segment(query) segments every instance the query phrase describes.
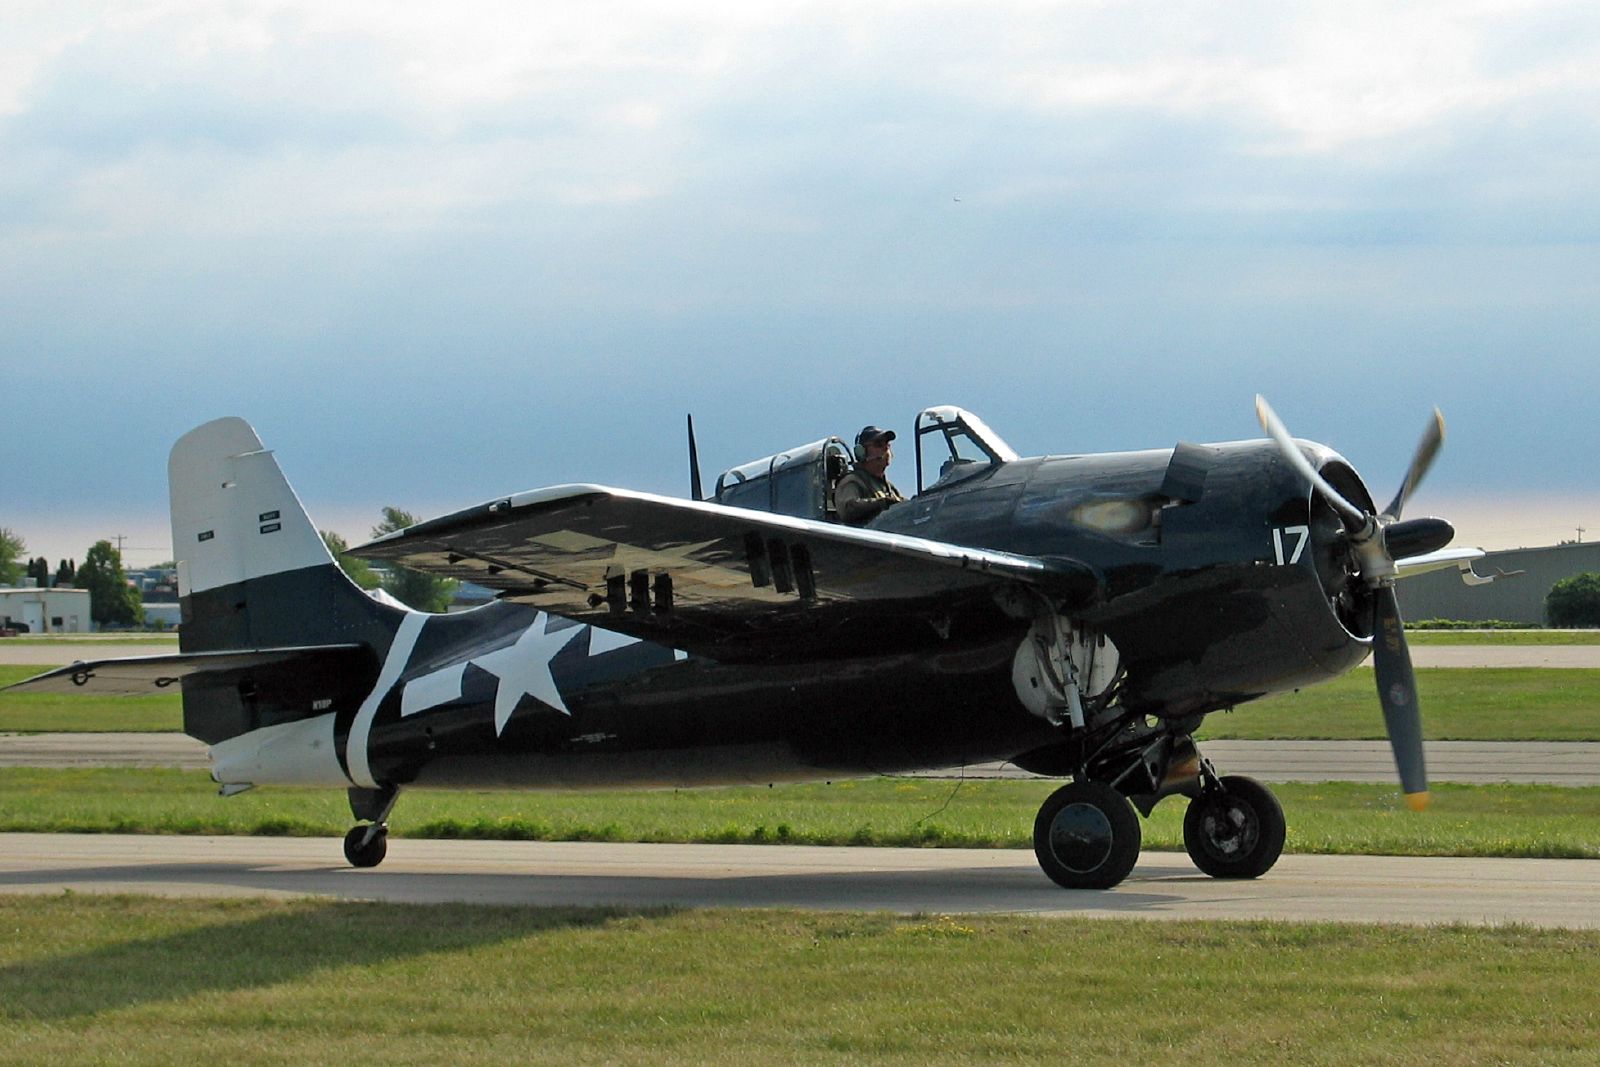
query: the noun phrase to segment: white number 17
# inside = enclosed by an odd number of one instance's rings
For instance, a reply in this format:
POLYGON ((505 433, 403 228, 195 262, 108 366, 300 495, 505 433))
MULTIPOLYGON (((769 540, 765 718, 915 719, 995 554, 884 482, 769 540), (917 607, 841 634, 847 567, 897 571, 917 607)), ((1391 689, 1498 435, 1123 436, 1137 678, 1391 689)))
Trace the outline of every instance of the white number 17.
POLYGON ((1277 565, 1292 565, 1297 563, 1301 557, 1309 538, 1309 526, 1297 525, 1272 529, 1274 553, 1277 565), (1290 535, 1296 538, 1291 552, 1286 560, 1285 553, 1285 535, 1290 535))

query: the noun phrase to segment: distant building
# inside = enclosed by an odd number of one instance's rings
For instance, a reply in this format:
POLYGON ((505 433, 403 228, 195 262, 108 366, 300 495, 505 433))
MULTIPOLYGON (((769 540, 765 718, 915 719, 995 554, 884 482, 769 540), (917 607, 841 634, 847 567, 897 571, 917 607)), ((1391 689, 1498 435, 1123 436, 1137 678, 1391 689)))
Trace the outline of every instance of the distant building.
POLYGON ((177 568, 124 568, 124 575, 135 588, 146 594, 169 587, 175 592, 177 585, 177 568))
POLYGON ((26 588, 0 588, 0 628, 29 633, 68 633, 91 632, 97 629, 93 623, 90 612, 90 593, 86 590, 67 588, 26 588))
POLYGON ((176 569, 146 569, 127 572, 130 580, 141 592, 146 627, 176 629, 181 624, 181 610, 176 573, 176 569))
POLYGON ((1501 620, 1533 626, 1544 626, 1544 601, 1555 582, 1584 572, 1600 572, 1600 541, 1490 552, 1475 564, 1477 574, 1487 577, 1502 572, 1508 574, 1487 585, 1465 585, 1456 569, 1432 572, 1400 581, 1396 586, 1403 617, 1408 621, 1443 619, 1467 621, 1501 620))

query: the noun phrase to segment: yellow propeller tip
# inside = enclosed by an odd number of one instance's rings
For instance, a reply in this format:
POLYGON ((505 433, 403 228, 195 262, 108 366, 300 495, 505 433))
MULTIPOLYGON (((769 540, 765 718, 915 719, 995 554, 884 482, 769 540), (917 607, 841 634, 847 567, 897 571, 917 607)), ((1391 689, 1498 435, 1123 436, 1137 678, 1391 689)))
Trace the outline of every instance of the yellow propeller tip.
POLYGON ((1408 806, 1413 812, 1421 812, 1429 808, 1431 797, 1428 791, 1406 794, 1405 798, 1408 806))

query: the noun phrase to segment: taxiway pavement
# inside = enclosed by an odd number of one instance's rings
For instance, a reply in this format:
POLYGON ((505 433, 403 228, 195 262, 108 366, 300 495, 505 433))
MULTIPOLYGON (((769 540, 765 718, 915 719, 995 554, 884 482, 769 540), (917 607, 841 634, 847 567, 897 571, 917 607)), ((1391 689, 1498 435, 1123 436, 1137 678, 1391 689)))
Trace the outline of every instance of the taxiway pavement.
POLYGON ((175 654, 180 651, 176 642, 89 642, 85 641, 55 642, 33 641, 26 637, 0 639, 0 665, 41 665, 47 667, 63 666, 76 661, 128 657, 175 654))
MULTIPOLYGON (((1600 742, 1428 742, 1426 750, 1431 781, 1476 784, 1508 782, 1582 786, 1600 785, 1600 742)), ((1391 783, 1395 776, 1393 757, 1387 741, 1220 741, 1203 742, 1203 751, 1223 773, 1248 775, 1269 782, 1345 781, 1391 783)), ((195 770, 207 769, 206 745, 184 735, 169 733, 54 733, 50 734, 0 734, 0 767, 172 767, 195 770)), ((984 764, 963 769, 947 769, 918 776, 979 779, 1035 777, 1007 764, 984 764)))
POLYGON ((16 894, 126 893, 184 897, 270 896, 547 906, 574 905, 765 908, 1181 919, 1262 919, 1342 922, 1520 924, 1544 927, 1600 927, 1600 863, 1588 861, 1285 855, 1270 874, 1253 881, 1222 881, 1204 876, 1180 853, 1145 852, 1128 881, 1110 891, 1065 891, 1048 882, 1028 850, 909 849, 390 840, 388 859, 377 869, 346 868, 336 839, 0 834, 0 892, 16 894))

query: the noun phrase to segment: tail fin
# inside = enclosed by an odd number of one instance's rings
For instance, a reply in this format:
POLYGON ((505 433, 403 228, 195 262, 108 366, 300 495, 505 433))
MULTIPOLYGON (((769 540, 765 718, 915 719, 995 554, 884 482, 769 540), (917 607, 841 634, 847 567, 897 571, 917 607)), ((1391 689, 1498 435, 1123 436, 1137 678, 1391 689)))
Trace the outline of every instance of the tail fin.
POLYGON ((169 460, 172 529, 183 613, 180 641, 184 653, 357 641, 393 633, 403 612, 378 604, 348 580, 333 559, 273 457, 247 421, 224 417, 189 431, 173 447, 169 460))
MULTIPOLYGON (((172 529, 182 608, 180 647, 185 654, 331 645, 365 645, 375 653, 374 664, 381 661, 407 611, 378 603, 354 585, 336 564, 273 457, 247 421, 225 417, 199 426, 179 439, 168 458, 172 529)), ((289 680, 260 677, 227 687, 184 684, 185 732, 209 741, 312 713, 314 708, 279 705, 266 695, 289 680)))

